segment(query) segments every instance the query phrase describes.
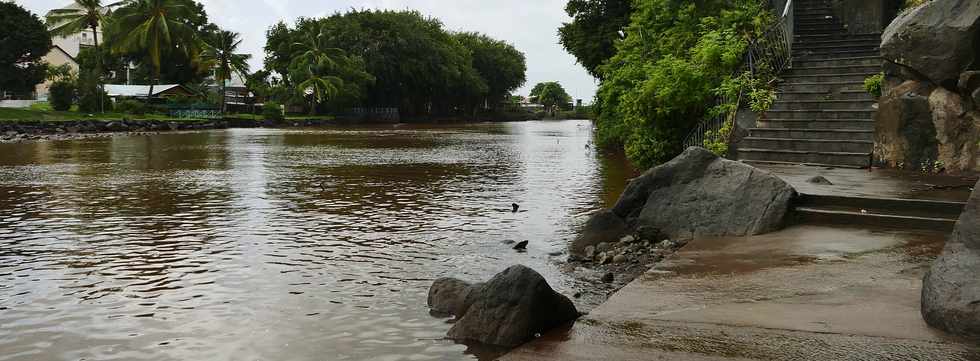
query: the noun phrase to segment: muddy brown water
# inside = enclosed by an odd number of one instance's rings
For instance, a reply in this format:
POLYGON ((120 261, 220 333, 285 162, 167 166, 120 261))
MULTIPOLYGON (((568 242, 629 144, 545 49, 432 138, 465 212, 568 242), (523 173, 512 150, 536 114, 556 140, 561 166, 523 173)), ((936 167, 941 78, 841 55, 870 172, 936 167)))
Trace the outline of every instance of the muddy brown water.
POLYGON ((10 144, 0 144, 0 360, 417 360, 474 359, 474 349, 441 339, 450 326, 446 320, 429 315, 424 299, 431 280, 444 275, 482 281, 512 264, 526 264, 540 271, 557 290, 570 294, 583 285, 558 269, 565 246, 587 214, 614 201, 632 173, 621 158, 598 153, 592 145, 592 125, 587 120, 435 126, 397 126, 284 130, 246 129, 10 144), (527 253, 517 253, 502 243, 508 240, 531 240, 527 253), (510 203, 520 203, 522 212, 511 213, 510 203))

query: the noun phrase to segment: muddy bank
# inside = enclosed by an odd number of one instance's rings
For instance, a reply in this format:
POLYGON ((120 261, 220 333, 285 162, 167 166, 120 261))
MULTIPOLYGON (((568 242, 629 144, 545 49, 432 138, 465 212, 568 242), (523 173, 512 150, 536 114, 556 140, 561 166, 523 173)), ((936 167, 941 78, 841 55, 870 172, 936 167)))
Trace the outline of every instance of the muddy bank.
POLYGON ((317 126, 338 124, 335 120, 321 119, 300 120, 276 122, 272 121, 230 118, 217 120, 81 120, 53 121, 31 120, 13 120, 0 122, 0 142, 8 142, 26 140, 68 139, 91 137, 109 136, 116 133, 152 133, 176 131, 240 128, 317 126))

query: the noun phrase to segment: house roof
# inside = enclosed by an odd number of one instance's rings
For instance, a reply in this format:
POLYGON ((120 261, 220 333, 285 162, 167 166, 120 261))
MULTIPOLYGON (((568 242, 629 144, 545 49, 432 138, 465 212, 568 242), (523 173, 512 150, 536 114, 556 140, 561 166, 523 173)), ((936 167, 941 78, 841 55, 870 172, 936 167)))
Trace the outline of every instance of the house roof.
MULTIPOLYGON (((146 97, 150 90, 150 85, 131 85, 109 84, 105 84, 105 90, 108 96, 113 97, 146 97)), ((175 88, 183 88, 183 86, 176 84, 167 84, 163 85, 153 85, 153 95, 156 96, 175 88)))

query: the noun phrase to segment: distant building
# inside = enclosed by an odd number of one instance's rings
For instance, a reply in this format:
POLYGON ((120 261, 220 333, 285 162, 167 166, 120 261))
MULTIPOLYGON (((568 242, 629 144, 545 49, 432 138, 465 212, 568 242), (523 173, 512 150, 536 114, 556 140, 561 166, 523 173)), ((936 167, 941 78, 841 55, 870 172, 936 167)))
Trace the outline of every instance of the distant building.
MULTIPOLYGON (((56 36, 52 37, 53 47, 43 59, 51 66, 55 67, 67 64, 73 71, 78 72, 79 68, 77 58, 82 49, 95 46, 95 39, 91 29, 86 29, 85 31, 67 36, 56 36)), ((46 100, 48 96, 50 85, 50 81, 46 80, 44 83, 37 85, 35 90, 37 99, 46 100)), ((60 9, 82 9, 75 2, 60 9)), ((97 27, 96 32, 101 42, 103 38, 101 29, 97 27)), ((106 7, 103 11, 107 11, 106 7)))
MULTIPOLYGON (((115 99, 124 98, 140 98, 145 99, 149 93, 150 89, 150 85, 135 85, 105 84, 105 90, 108 96, 115 99)), ((179 84, 167 84, 165 85, 155 85, 153 88, 153 98, 162 98, 177 97, 181 96, 186 97, 195 96, 194 92, 179 84)))

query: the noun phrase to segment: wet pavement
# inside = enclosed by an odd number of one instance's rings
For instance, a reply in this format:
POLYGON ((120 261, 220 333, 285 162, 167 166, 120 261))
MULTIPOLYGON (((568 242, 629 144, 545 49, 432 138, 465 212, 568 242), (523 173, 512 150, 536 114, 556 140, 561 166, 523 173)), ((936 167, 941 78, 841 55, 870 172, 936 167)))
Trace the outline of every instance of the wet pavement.
POLYGON ((828 195, 850 197, 891 198, 948 201, 964 201, 970 197, 971 189, 977 182, 977 175, 940 175, 892 169, 852 169, 817 167, 798 165, 756 164, 755 166, 773 173, 788 182, 800 193, 816 195, 828 195), (808 180, 816 176, 823 176, 834 185, 811 184, 808 180))
POLYGON ((975 342, 953 338, 927 327, 918 312, 922 275, 941 249, 946 236, 932 232, 875 231, 864 229, 801 225, 767 235, 751 237, 707 238, 693 240, 682 250, 619 291, 605 303, 569 327, 552 332, 508 354, 504 360, 835 360, 980 360, 980 350, 975 342))

